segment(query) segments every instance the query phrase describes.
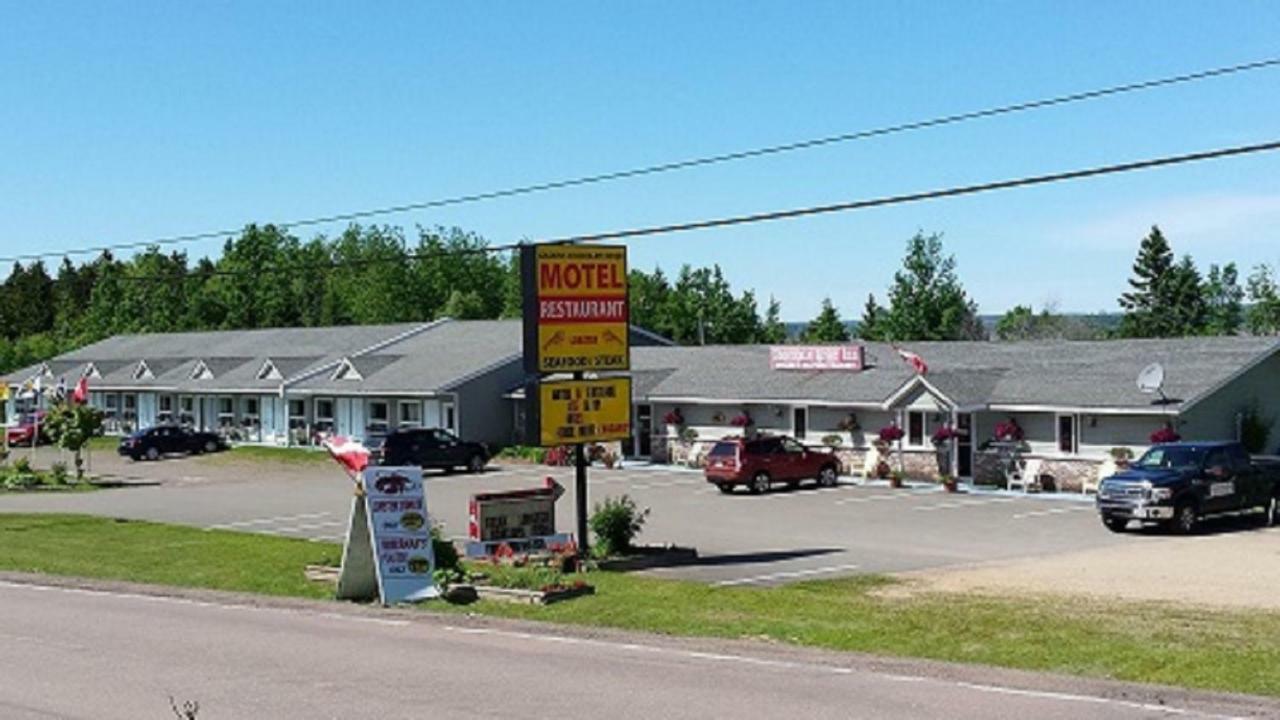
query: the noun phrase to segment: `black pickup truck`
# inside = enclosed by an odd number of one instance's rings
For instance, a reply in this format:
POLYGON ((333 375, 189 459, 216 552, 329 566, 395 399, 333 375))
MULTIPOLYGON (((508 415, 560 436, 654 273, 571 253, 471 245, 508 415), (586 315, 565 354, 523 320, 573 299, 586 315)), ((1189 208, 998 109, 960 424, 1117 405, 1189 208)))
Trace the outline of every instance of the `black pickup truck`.
POLYGON ((1128 468, 1102 481, 1097 494, 1096 504, 1104 525, 1115 533, 1124 531, 1132 519, 1146 523, 1159 523, 1180 534, 1193 533, 1203 519, 1222 516, 1252 514, 1268 526, 1280 522, 1280 462, 1252 459, 1238 442, 1184 442, 1155 445, 1128 468))

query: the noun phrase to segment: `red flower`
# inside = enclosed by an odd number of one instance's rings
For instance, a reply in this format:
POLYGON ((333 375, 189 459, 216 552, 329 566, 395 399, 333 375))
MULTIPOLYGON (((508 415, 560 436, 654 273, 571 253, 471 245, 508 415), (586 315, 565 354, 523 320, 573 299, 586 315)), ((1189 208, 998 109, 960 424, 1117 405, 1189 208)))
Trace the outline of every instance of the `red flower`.
POLYGON ((1160 444, 1177 442, 1181 440, 1181 436, 1171 426, 1167 425, 1155 431, 1150 435, 1150 442, 1153 444, 1160 444))
POLYGON ((1014 419, 1010 418, 1009 420, 996 424, 994 429, 995 439, 999 441, 1009 441, 1016 442, 1024 440, 1024 431, 1014 419))
POLYGON ((730 424, 736 427, 748 427, 754 424, 754 420, 746 413, 742 413, 731 419, 730 424))
POLYGON ((663 418, 664 423, 668 425, 683 425, 685 422, 680 410, 678 408, 666 413, 663 418))
POLYGON ((944 425, 936 430, 933 434, 931 439, 934 444, 940 444, 952 440, 960 435, 957 431, 949 426, 944 425))
POLYGON ((904 430, 900 427, 896 425, 890 425, 883 428, 879 432, 879 439, 884 443, 895 442, 903 438, 905 434, 904 430))

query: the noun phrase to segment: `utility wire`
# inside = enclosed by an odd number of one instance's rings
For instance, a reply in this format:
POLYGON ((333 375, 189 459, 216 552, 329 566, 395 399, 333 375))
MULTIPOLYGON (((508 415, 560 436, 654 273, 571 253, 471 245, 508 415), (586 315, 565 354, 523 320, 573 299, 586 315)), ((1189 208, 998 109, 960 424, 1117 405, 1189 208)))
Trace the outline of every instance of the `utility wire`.
MULTIPOLYGON (((778 154, 941 126, 1170 86, 1280 66, 1280 58, 1269 58, 1256 61, 1096 89, 1047 98, 952 114, 916 121, 757 148, 663 163, 623 170, 392 206, 302 219, 276 224, 289 229, 341 222, 347 222, 394 214, 511 197, 676 171, 778 154)), ((103 246, 0 257, 0 263, 4 263, 181 244, 226 237, 241 232, 240 228, 179 235, 103 246)))
MULTIPOLYGON (((185 275, 225 276, 260 275, 267 273, 335 269, 339 267, 358 266, 510 251, 533 245, 570 244, 616 240, 709 229, 895 205, 1117 174, 1280 150, 1280 140, 1268 142, 1202 151, 1135 161, 910 193, 821 205, 588 234, 580 234, 519 243, 452 250, 446 248, 391 258, 378 258, 257 268, 250 271, 237 270, 189 271, 185 275)), ((119 280, 179 279, 183 276, 121 276, 119 280)))

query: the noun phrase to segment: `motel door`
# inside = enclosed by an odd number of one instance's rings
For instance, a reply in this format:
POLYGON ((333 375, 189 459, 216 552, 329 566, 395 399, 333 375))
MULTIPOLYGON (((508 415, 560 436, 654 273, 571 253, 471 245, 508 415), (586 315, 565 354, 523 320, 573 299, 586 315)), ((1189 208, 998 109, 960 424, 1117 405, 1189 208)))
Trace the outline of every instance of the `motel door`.
POLYGON ((971 478, 973 474, 973 440, 972 435, 973 415, 969 413, 956 414, 956 428, 958 435, 956 439, 956 477, 961 478, 971 478))
POLYGON ((652 405, 646 404, 636 405, 635 414, 635 421, 633 425, 633 446, 635 458, 646 458, 651 457, 653 421, 653 412, 652 405))

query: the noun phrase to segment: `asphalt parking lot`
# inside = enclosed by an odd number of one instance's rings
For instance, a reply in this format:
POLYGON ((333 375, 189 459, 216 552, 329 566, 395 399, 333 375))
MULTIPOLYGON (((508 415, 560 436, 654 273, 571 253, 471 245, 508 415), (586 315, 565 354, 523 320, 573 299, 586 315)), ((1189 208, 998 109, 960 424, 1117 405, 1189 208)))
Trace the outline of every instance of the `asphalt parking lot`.
MULTIPOLYGON (((869 572, 894 572, 964 566, 988 561, 1025 558, 1153 540, 1141 535, 1114 536, 1100 526, 1089 502, 1077 496, 1025 496, 944 493, 934 486, 900 489, 844 482, 836 488, 783 490, 755 497, 742 492, 725 496, 704 481, 698 472, 656 466, 616 470, 592 468, 588 492, 592 502, 626 493, 651 512, 640 541, 697 547, 701 558, 698 564, 652 570, 658 574, 726 585, 765 584, 869 572)), ((235 461, 228 457, 195 457, 140 464, 101 454, 94 458, 95 471, 151 485, 81 494, 0 496, 0 511, 66 511, 182 523, 202 527, 340 542, 345 532, 352 486, 336 465, 235 461)), ((493 468, 481 475, 433 475, 428 482, 428 501, 434 517, 452 537, 465 534, 468 497, 473 493, 531 487, 550 475, 567 488, 556 515, 560 530, 573 529, 572 469, 517 465, 493 468)))

